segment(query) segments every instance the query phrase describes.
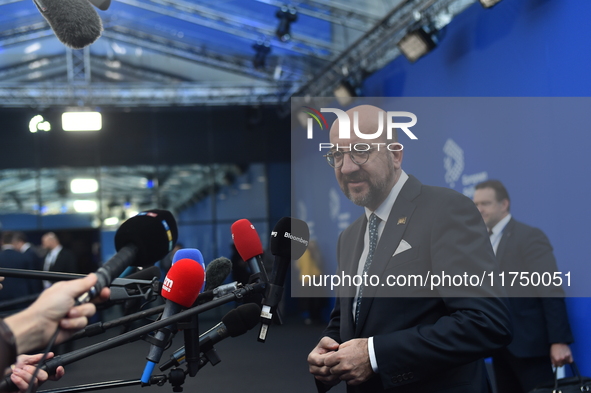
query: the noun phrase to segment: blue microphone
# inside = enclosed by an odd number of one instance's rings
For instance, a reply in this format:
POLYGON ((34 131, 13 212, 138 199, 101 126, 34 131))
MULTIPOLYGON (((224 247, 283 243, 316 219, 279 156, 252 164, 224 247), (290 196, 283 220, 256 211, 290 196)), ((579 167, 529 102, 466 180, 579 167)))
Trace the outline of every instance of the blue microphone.
MULTIPOLYGON (((201 264, 204 271, 206 271, 205 262, 204 264, 204 259, 201 252, 197 249, 193 248, 185 248, 177 251, 174 255, 172 261, 173 266, 178 260, 185 259, 190 259, 196 261, 201 264)), ((206 285, 207 278, 205 275, 203 286, 200 291, 202 293, 206 285)))

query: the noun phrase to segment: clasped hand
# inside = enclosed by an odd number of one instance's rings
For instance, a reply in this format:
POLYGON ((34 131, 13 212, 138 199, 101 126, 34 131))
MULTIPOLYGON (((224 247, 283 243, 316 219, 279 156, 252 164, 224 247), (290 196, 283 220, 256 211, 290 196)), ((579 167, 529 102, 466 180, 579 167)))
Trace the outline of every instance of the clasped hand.
POLYGON ((336 341, 328 337, 323 337, 318 344, 308 356, 309 369, 310 373, 314 375, 317 380, 329 386, 333 386, 344 380, 348 385, 358 385, 367 380, 374 374, 370 363, 367 338, 353 339, 339 345, 336 341))

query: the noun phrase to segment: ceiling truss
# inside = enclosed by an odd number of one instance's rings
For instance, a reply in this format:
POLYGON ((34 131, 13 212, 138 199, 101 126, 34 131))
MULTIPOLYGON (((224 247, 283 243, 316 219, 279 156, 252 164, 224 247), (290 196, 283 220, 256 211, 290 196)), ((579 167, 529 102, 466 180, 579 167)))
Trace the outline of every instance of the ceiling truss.
MULTIPOLYGON (((291 96, 331 96, 335 88, 346 78, 360 83, 365 76, 381 68, 400 54, 396 44, 411 29, 422 23, 436 23, 441 29, 457 14, 477 0, 401 0, 380 20, 360 7, 324 0, 304 0, 298 3, 298 13, 331 22, 336 26, 365 33, 345 48, 338 46, 344 42, 326 42, 317 38, 298 35, 286 44, 276 40, 269 40, 271 46, 292 52, 293 56, 278 56, 265 68, 257 69, 253 67, 252 57, 238 54, 226 54, 206 44, 194 45, 182 37, 165 36, 156 32, 129 27, 122 18, 105 18, 103 39, 144 49, 152 53, 178 58, 202 66, 250 79, 253 83, 209 83, 189 81, 184 77, 131 64, 115 57, 106 59, 92 53, 92 47, 79 51, 64 49, 66 56, 50 56, 24 63, 15 64, 0 70, 0 98, 4 107, 73 105, 130 106, 224 105, 286 104, 291 96), (120 76, 133 83, 119 83, 120 76), (112 66, 118 62, 120 68, 112 66)), ((201 26, 254 42, 274 35, 274 29, 261 23, 185 0, 115 0, 125 5, 201 26)), ((44 20, 0 32, 0 47, 25 44, 36 40, 53 38, 53 32, 44 20)), ((278 8, 284 3, 278 0, 255 0, 278 8)), ((15 3, 23 0, 0 0, 0 6, 15 3)))

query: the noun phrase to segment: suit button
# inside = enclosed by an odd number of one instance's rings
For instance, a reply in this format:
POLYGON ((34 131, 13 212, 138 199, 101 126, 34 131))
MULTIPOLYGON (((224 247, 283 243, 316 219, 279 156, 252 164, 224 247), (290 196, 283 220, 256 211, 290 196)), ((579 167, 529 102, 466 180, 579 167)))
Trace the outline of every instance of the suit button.
POLYGON ((398 378, 398 382, 402 382, 404 379, 402 375, 399 375, 398 378))
POLYGON ((405 381, 409 379, 407 378, 409 378, 407 373, 403 373, 405 374, 402 374, 403 380, 405 380, 405 381))
POLYGON ((414 376, 412 372, 410 372, 409 371, 408 376, 410 379, 414 378, 414 376))

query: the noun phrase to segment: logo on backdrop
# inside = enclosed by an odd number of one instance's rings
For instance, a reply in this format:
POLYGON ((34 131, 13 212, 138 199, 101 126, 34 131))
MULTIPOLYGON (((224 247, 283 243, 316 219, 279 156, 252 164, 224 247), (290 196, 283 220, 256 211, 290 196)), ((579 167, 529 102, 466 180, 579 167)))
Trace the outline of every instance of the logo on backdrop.
POLYGON ((443 147, 443 151, 445 155, 443 161, 445 171, 445 181, 450 188, 454 188, 455 184, 460 178, 465 166, 464 159, 464 154, 463 150, 456 142, 448 138, 443 147))
MULTIPOLYGON (((417 123, 417 116, 411 112, 401 111, 386 111, 386 123, 384 126, 384 116, 378 115, 378 127, 376 131, 372 133, 364 133, 359 130, 359 123, 358 114, 355 110, 353 113, 353 133, 359 138, 365 140, 371 140, 381 137, 385 129, 387 139, 393 139, 393 130, 398 128, 404 132, 409 138, 415 140, 419 138, 409 129, 417 123), (407 121, 398 121, 395 119, 403 119, 407 121)), ((346 112, 340 109, 334 108, 321 108, 320 111, 304 105, 303 113, 309 116, 306 120, 307 139, 313 139, 314 135, 314 123, 318 124, 321 130, 329 130, 328 123, 325 117, 322 113, 330 112, 336 114, 339 127, 339 139, 351 139, 351 120, 346 112)), ((403 145, 397 142, 387 143, 358 143, 346 145, 350 150, 363 151, 367 151, 374 147, 378 150, 381 148, 391 151, 399 151, 403 150, 403 145)), ((332 143, 319 143, 319 151, 336 148, 332 143)), ((336 149, 340 148, 337 144, 336 149)))
POLYGON ((471 174, 463 174, 465 167, 464 151, 457 143, 450 138, 445 143, 443 147, 444 157, 445 181, 450 188, 454 188, 457 182, 461 179, 462 193, 467 197, 472 198, 474 193, 475 185, 488 179, 488 173, 484 171, 471 174))

